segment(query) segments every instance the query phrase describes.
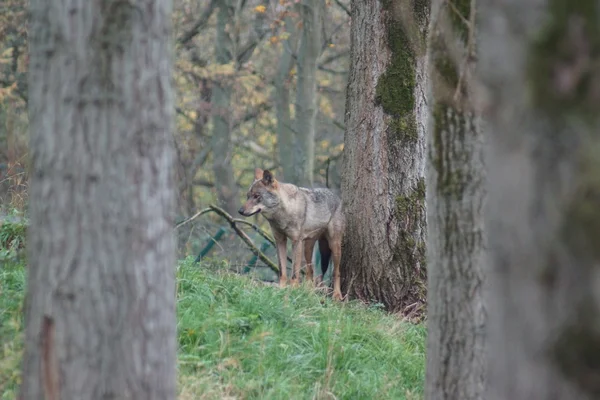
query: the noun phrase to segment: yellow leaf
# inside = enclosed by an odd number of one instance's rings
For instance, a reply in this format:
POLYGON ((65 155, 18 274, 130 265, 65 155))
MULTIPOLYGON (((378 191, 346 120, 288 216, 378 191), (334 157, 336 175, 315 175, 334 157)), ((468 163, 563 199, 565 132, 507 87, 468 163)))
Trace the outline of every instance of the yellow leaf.
POLYGON ((263 5, 259 5, 254 8, 254 9, 255 12, 260 13, 265 13, 266 11, 266 7, 263 5))

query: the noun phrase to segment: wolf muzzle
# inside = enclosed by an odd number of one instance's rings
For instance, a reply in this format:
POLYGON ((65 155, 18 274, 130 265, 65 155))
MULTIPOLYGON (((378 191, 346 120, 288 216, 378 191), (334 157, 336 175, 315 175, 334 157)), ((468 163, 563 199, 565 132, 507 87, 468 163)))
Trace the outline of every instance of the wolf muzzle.
POLYGON ((243 216, 248 217, 254 215, 258 213, 263 209, 259 208, 255 211, 253 213, 249 214, 246 213, 243 207, 242 207, 237 211, 243 216))

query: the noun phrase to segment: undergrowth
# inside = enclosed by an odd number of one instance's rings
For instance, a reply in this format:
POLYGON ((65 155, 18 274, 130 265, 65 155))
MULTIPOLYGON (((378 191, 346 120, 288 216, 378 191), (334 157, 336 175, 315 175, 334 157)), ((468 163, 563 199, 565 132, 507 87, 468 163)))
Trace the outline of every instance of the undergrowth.
MULTIPOLYGON (((239 275, 223 272, 214 264, 195 264, 189 259, 178 263, 177 272, 179 362, 179 399, 422 399, 424 377, 425 343, 425 327, 402 321, 378 309, 351 302, 340 305, 306 287, 280 289, 239 275)), ((22 309, 25 281, 25 268, 17 262, 0 268, 0 399, 14 399, 20 379, 23 321, 22 309)))

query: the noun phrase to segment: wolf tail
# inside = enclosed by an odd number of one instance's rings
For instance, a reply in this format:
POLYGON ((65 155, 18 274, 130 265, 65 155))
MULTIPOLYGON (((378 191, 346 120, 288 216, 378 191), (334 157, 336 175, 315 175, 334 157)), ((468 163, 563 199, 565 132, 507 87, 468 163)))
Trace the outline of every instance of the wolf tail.
POLYGON ((319 239, 318 244, 319 242, 319 249, 321 257, 321 266, 322 276, 324 277, 327 271, 330 262, 331 256, 332 253, 327 240, 325 239, 319 239))

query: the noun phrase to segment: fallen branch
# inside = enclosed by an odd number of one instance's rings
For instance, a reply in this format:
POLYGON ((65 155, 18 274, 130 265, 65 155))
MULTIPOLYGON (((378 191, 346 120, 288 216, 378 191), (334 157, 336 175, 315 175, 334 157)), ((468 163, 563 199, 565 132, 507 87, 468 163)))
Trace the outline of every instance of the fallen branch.
MULTIPOLYGON (((233 221, 237 223, 241 223, 251 227, 265 239, 272 244, 275 248, 276 250, 277 246, 275 240, 266 232, 254 224, 250 222, 240 219, 233 219, 233 221)), ((293 262, 291 257, 287 256, 287 260, 290 262, 293 262)))
MULTIPOLYGON (((272 244, 275 248, 276 250, 277 246, 276 243, 272 237, 267 233, 263 230, 254 224, 250 222, 240 219, 233 219, 234 222, 244 224, 251 227, 265 239, 272 244)), ((293 262, 291 257, 288 256, 287 259, 291 262, 293 262)))
POLYGON ((253 228, 253 230, 260 234, 260 235, 274 246, 276 246, 276 243, 272 237, 266 232, 251 222, 240 219, 232 219, 235 223, 239 223, 244 224, 253 228))
POLYGON ((237 221, 231 215, 221 208, 214 205, 209 205, 209 210, 214 212, 218 214, 222 217, 226 219, 234 230, 247 245, 254 254, 270 268, 275 272, 279 274, 279 270, 278 266, 274 263, 256 247, 248 235, 237 226, 236 223, 237 221))
MULTIPOLYGON (((236 225, 237 222, 251 227, 266 240, 272 244, 276 249, 277 247, 276 243, 274 240, 269 234, 254 224, 248 221, 233 218, 231 215, 224 210, 214 205, 209 205, 209 207, 198 212, 191 217, 181 222, 175 226, 175 230, 201 216, 210 212, 214 212, 226 219, 235 231, 251 249, 253 253, 261 259, 268 266, 276 272, 279 272, 279 268, 256 247, 246 233, 240 230, 236 225)), ((291 262, 293 261, 288 255, 287 259, 291 262)))
POLYGON ((198 212, 191 217, 181 222, 175 226, 175 230, 188 223, 194 220, 204 214, 215 211, 210 208, 206 208, 198 212))

